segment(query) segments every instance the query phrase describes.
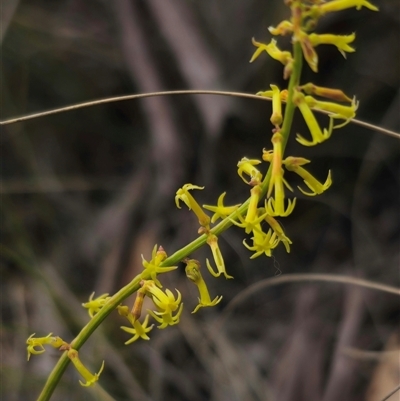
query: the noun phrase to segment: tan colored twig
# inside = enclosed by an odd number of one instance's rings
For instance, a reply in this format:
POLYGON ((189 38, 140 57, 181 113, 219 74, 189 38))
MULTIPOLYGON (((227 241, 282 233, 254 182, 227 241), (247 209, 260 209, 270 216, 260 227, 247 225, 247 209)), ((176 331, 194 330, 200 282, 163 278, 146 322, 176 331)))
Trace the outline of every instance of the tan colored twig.
POLYGON ((391 398, 392 394, 393 395, 400 390, 400 383, 396 388, 391 391, 388 395, 384 397, 381 401, 385 401, 390 399, 388 398, 391 398))
MULTIPOLYGON (((75 110, 88 107, 115 102, 151 97, 179 95, 207 95, 226 96, 246 98, 259 100, 270 101, 268 98, 256 95, 239 92, 205 90, 178 90, 176 91, 168 91, 144 93, 131 95, 120 96, 92 101, 82 103, 42 112, 6 120, 0 122, 0 126, 11 124, 51 115, 75 110)), ((356 119, 352 119, 351 122, 369 129, 400 139, 400 134, 394 131, 356 119)), ((328 114, 319 110, 314 110, 326 114, 328 114)))
POLYGON ((400 289, 398 288, 383 284, 377 283, 363 279, 343 275, 321 274, 310 274, 307 273, 303 274, 287 274, 263 280, 252 285, 233 298, 224 310, 225 319, 236 307, 240 305, 249 297, 260 291, 269 287, 285 283, 304 282, 320 282, 339 283, 363 287, 369 289, 381 291, 400 296, 400 289))

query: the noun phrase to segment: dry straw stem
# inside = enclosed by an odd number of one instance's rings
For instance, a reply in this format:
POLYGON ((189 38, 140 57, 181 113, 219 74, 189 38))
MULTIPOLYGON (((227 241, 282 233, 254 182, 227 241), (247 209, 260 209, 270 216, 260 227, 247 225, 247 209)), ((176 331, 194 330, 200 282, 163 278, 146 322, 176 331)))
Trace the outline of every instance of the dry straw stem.
POLYGON ((395 287, 366 280, 354 277, 340 275, 324 274, 309 274, 288 274, 259 281, 255 284, 250 286, 235 297, 231 301, 224 310, 221 325, 225 322, 227 318, 237 306, 242 305, 246 299, 260 291, 269 287, 286 283, 303 282, 311 282, 315 281, 319 282, 338 283, 363 287, 369 289, 381 291, 400 296, 400 289, 395 287))
POLYGON ((400 383, 396 388, 391 391, 388 395, 384 397, 381 401, 385 401, 390 399, 392 395, 393 395, 400 390, 400 383))
MULTIPOLYGON (((0 121, 0 126, 21 122, 51 115, 99 105, 104 104, 129 100, 161 96, 186 95, 205 95, 224 96, 237 97, 267 101, 271 101, 271 99, 252 94, 250 94, 239 92, 221 91, 207 90, 179 90, 175 91, 166 91, 145 93, 120 96, 91 101, 64 107, 15 118, 2 121, 0 121)), ((400 133, 356 119, 351 119, 352 123, 359 125, 371 130, 400 139, 400 133)), ((314 110, 324 114, 328 114, 327 112, 319 110, 314 110)))

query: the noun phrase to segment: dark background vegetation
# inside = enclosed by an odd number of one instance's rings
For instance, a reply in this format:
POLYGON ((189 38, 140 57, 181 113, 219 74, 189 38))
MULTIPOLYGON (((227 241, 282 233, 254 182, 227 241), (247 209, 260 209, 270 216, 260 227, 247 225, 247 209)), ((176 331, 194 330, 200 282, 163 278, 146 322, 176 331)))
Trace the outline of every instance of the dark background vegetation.
MULTIPOLYGON (((280 246, 272 258, 249 259, 250 254, 241 244, 245 233, 234 228, 223 234, 220 242, 228 270, 236 280, 215 279, 204 273, 212 295, 224 295, 221 306, 189 314, 197 300, 196 290, 180 270, 162 277, 164 285, 182 291, 185 307, 180 325, 164 330, 152 330, 150 342, 140 341, 125 347, 128 335, 118 328, 125 323, 115 312, 80 350, 81 359, 95 372, 104 358, 106 367, 95 389, 80 388, 76 371, 69 367, 52 399, 56 400, 171 400, 378 401, 399 383, 399 299, 394 295, 336 283, 286 283, 249 294, 228 316, 225 310, 230 300, 254 284, 279 274, 326 273, 353 276, 399 287, 399 140, 350 124, 320 146, 308 149, 291 142, 287 153, 313 159, 309 169, 322 181, 331 168, 334 184, 322 197, 306 198, 297 192, 298 204, 293 214, 282 222, 293 243, 290 255, 280 246)), ((2 401, 35 400, 60 353, 53 349, 26 362, 25 340, 32 332, 41 337, 50 332, 70 341, 90 318, 80 305, 93 291, 112 294, 142 270, 141 253, 148 259, 155 243, 162 245, 169 255, 196 237, 196 220, 185 208, 177 210, 173 199, 176 190, 187 182, 207 187, 196 195, 201 203, 214 204, 219 194, 227 190, 227 204, 236 204, 248 196, 248 188, 236 174, 236 162, 242 157, 259 158, 263 147, 270 148, 270 104, 262 101, 206 96, 172 96, 107 104, 2 127, 1 138, 2 179, 1 190, 1 312, 1 397, 2 401)), ((269 42, 268 25, 277 25, 288 13, 282 1, 263 0, 58 0, 7 0, 1 7, 1 120, 109 96, 173 89, 221 89, 254 93, 274 83, 283 86, 281 65, 264 54, 253 64, 247 63, 254 50, 250 37, 269 42)), ((399 2, 392 0, 375 1, 381 12, 350 10, 325 17, 319 25, 320 31, 347 34, 357 31, 356 51, 345 60, 333 47, 319 47, 320 73, 316 76, 306 67, 303 81, 340 88, 360 99, 359 119, 400 131, 399 59, 399 2)), ((211 255, 206 248, 191 256, 203 261, 211 255)), ((296 116, 296 131, 305 133, 304 122, 296 116)))

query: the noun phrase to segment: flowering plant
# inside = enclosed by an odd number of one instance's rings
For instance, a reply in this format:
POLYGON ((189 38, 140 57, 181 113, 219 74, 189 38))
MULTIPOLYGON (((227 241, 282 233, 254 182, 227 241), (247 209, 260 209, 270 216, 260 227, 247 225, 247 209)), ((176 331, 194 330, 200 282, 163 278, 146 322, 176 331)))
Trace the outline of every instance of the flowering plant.
POLYGON ((250 63, 266 54, 283 65, 283 78, 289 82, 285 89, 273 84, 266 90, 258 92, 259 96, 271 99, 272 111, 270 119, 272 126, 271 138, 259 155, 244 157, 237 163, 237 173, 249 190, 249 197, 239 204, 225 205, 226 192, 222 192, 215 205, 200 205, 193 194, 198 190, 204 190, 201 186, 187 183, 177 190, 175 200, 177 208, 185 206, 194 213, 199 225, 198 238, 169 256, 163 248, 155 245, 150 258, 146 259, 142 256, 143 271, 114 295, 103 294, 96 298, 93 293, 87 302, 82 304, 88 311, 90 322, 70 344, 51 334, 45 337, 30 336, 27 341, 28 360, 31 354, 42 354, 48 344, 64 352, 54 370, 59 373, 49 379, 38 401, 48 400, 69 360, 85 380, 81 385, 90 386, 97 382, 104 367, 104 361, 97 374, 92 374, 82 363, 78 357, 78 350, 109 313, 115 310, 128 321, 129 326, 120 326, 123 331, 132 335, 124 344, 128 345, 139 340, 150 340, 155 325, 150 323, 151 318, 160 330, 179 323, 184 306, 181 293, 178 289, 164 289, 160 275, 177 269, 179 261, 186 264, 185 271, 188 280, 198 288, 198 304, 191 313, 197 313, 200 309, 218 305, 223 300, 221 295, 211 296, 206 282, 212 278, 201 273, 202 262, 189 257, 195 250, 204 245, 209 246, 213 262, 206 258, 205 264, 210 275, 217 278, 233 279, 227 268, 218 242, 220 234, 233 225, 243 229, 243 244, 250 252, 250 259, 265 256, 271 257, 279 245, 289 253, 292 242, 290 235, 284 231, 282 219, 290 216, 296 206, 297 202, 291 182, 294 173, 303 179, 304 186, 298 186, 299 191, 306 196, 317 196, 328 190, 333 183, 334 171, 317 172, 318 179, 304 166, 312 162, 301 156, 286 155, 285 150, 292 131, 293 114, 298 109, 308 129, 306 133, 296 133, 295 140, 303 146, 312 147, 329 140, 336 130, 349 123, 357 111, 358 101, 340 89, 323 87, 312 83, 303 83, 301 79, 304 60, 313 73, 318 73, 318 46, 333 45, 343 56, 354 51, 355 34, 340 35, 315 33, 318 22, 327 14, 353 7, 358 9, 365 7, 373 11, 378 9, 366 0, 333 0, 326 2, 315 0, 292 0, 286 2, 290 11, 289 18, 268 29, 274 37, 290 36, 292 45, 292 50, 281 50, 276 39, 263 43, 253 39, 255 50, 250 63), (314 114, 320 111, 328 112, 328 123, 321 127, 314 114), (136 293, 135 301, 131 307, 122 303, 131 293, 136 293), (150 300, 152 307, 143 312, 144 299, 150 300), (211 217, 206 211, 212 212, 211 217))

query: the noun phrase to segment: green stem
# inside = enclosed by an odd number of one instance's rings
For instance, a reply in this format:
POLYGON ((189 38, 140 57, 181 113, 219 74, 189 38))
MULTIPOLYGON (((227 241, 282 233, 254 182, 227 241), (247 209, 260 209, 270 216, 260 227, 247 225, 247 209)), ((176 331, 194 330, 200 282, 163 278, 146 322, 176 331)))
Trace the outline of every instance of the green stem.
MULTIPOLYGON (((140 288, 140 280, 149 278, 138 275, 129 283, 112 296, 104 306, 82 329, 71 344, 74 349, 79 350, 91 335, 110 313, 116 309, 119 304, 129 296, 140 288)), ((288 97, 281 132, 283 137, 283 141, 282 145, 284 150, 290 133, 295 107, 293 99, 294 88, 299 85, 302 66, 302 54, 299 42, 293 45, 294 55, 294 59, 293 70, 290 78, 288 90, 288 97)), ((37 400, 38 401, 48 401, 50 398, 70 361, 65 351, 50 374, 44 387, 37 400)), ((161 265, 163 267, 173 266, 181 261, 206 243, 208 235, 204 234, 199 237, 167 258, 161 265)), ((250 197, 233 213, 211 229, 211 233, 217 236, 233 225, 232 221, 237 219, 239 215, 244 215, 249 207, 250 197)), ((271 165, 262 183, 262 189, 260 198, 263 198, 266 194, 272 171, 271 165)))

